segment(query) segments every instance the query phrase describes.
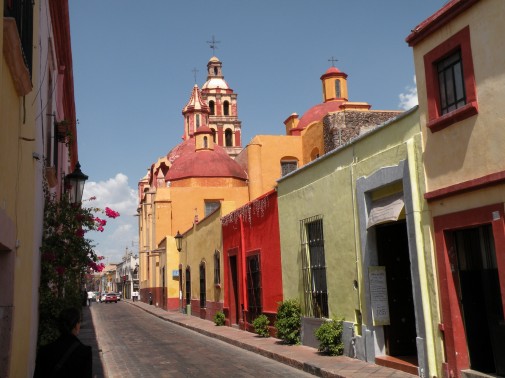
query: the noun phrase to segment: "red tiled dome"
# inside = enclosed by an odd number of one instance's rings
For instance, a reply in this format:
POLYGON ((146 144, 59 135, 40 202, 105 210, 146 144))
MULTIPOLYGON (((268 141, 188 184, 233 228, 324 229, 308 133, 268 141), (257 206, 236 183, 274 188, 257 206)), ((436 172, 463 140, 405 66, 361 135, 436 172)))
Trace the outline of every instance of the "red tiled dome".
POLYGON ((221 177, 236 178, 242 180, 246 180, 247 176, 245 172, 238 163, 229 157, 222 147, 215 145, 213 150, 203 150, 195 151, 195 139, 191 138, 176 146, 168 153, 167 157, 168 161, 172 164, 165 178, 166 180, 171 181, 195 177, 221 177))
POLYGON ((312 107, 304 113, 299 122, 296 129, 302 129, 314 122, 322 120, 324 116, 331 112, 334 112, 340 110, 340 106, 346 101, 329 101, 324 103, 319 104, 312 107))

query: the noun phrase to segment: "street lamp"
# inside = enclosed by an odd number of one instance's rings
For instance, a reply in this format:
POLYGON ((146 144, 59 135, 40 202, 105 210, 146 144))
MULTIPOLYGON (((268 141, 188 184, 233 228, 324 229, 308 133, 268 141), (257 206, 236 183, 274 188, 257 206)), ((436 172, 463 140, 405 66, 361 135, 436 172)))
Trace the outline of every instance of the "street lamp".
POLYGON ((88 176, 82 173, 79 162, 76 162, 75 168, 73 172, 65 176, 65 185, 68 189, 69 197, 70 202, 76 204, 81 203, 84 187, 85 182, 88 178, 88 176))
POLYGON ((182 249, 182 242, 183 236, 177 230, 177 233, 174 238, 175 238, 176 243, 176 247, 179 253, 182 249))

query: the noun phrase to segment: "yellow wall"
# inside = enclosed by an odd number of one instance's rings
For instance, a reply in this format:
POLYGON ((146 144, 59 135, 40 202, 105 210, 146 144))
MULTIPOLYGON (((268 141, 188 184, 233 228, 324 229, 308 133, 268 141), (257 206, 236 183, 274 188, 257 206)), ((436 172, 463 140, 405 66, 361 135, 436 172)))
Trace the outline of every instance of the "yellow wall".
POLYGON ((315 147, 319 152, 319 156, 323 156, 324 152, 323 121, 313 123, 308 126, 302 131, 303 149, 303 164, 306 164, 313 160, 311 156, 315 147))
MULTIPOLYGON (((40 241, 41 215, 38 211, 42 200, 41 185, 35 178, 40 178, 41 166, 31 155, 36 151, 35 107, 29 105, 34 101, 34 90, 23 98, 16 91, 4 54, 2 54, 0 70, 0 213, 1 224, 0 241, 3 245, 0 252, 0 275, 2 275, 0 293, 0 309, 5 318, 1 320, 4 327, 12 319, 11 326, 2 333, 0 363, 4 367, 10 365, 10 372, 6 374, 12 377, 31 376, 34 366, 38 316, 38 261, 40 241), (9 330, 11 335, 10 355, 5 355, 4 347, 8 348, 9 330)), ((38 56, 34 53, 33 64, 32 82, 37 82, 39 74, 36 70, 38 66, 38 56)), ((3 50, 3 35, 0 31, 0 46, 3 50)), ((34 20, 38 17, 37 11, 38 7, 34 7, 34 20)), ((3 17, 0 23, 0 30, 3 30, 3 17)), ((34 31, 34 42, 36 39, 37 31, 34 31)))
POLYGON ((257 135, 251 141, 235 160, 248 169, 249 187, 249 194, 251 201, 276 187, 276 182, 281 176, 281 159, 284 157, 295 157, 298 161, 298 166, 303 165, 302 146, 302 138, 298 136, 257 135))
POLYGON ((424 158, 428 192, 451 185, 505 170, 505 163, 503 157, 503 143, 505 139, 505 108, 502 103, 505 85, 505 50, 493 47, 502 46, 502 37, 505 33, 505 2, 501 0, 490 0, 483 2, 479 2, 453 20, 450 24, 438 30, 414 47, 414 55, 421 121, 424 143, 424 158), (423 56, 467 25, 470 25, 471 44, 479 110, 479 114, 447 127, 433 134, 426 126, 427 119, 427 95, 423 56))
POLYGON ((200 296, 200 280, 199 269, 201 262, 206 262, 206 298, 208 302, 222 303, 224 294, 222 288, 214 286, 214 254, 216 250, 220 251, 220 282, 224 282, 223 279, 222 236, 221 217, 229 213, 237 208, 234 202, 226 201, 222 201, 220 210, 215 212, 204 220, 196 225, 185 233, 184 238, 183 248, 180 254, 180 261, 183 267, 183 285, 185 281, 185 270, 188 265, 191 270, 191 296, 192 300, 199 300, 200 296))

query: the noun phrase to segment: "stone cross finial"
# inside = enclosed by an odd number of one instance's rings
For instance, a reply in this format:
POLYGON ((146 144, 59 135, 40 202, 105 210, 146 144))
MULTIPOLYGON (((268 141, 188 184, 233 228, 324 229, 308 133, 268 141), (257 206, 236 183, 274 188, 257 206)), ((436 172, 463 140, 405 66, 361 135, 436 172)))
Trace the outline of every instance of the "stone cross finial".
POLYGON ((333 56, 329 59, 327 60, 331 62, 333 67, 335 67, 335 62, 339 61, 337 60, 339 59, 335 59, 333 56))

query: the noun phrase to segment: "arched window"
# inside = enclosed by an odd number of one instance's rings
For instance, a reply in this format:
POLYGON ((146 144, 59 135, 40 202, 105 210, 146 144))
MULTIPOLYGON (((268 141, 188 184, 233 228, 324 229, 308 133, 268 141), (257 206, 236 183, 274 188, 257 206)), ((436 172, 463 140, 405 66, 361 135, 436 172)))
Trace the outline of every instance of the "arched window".
POLYGON ((319 151, 319 150, 317 147, 313 149, 311 153, 311 161, 316 159, 320 156, 319 151))
POLYGON ((204 136, 203 141, 203 146, 204 148, 208 148, 208 140, 207 136, 204 136))
POLYGON ((225 134, 225 144, 228 148, 229 147, 233 146, 233 134, 231 129, 226 129, 225 134))
POLYGON ((225 116, 229 116, 229 103, 228 101, 224 101, 223 106, 223 112, 225 116))
POLYGON ((336 98, 341 98, 341 85, 340 80, 337 79, 335 82, 335 88, 336 98))
POLYGON ((218 75, 218 68, 216 67, 214 67, 214 75, 218 75))
POLYGON ((198 114, 196 114, 196 128, 199 128, 200 126, 200 115, 198 114))
POLYGON ((189 305, 191 304, 191 273, 189 265, 186 269, 186 304, 189 305))
POLYGON ((206 272, 205 263, 203 260, 200 265, 200 307, 205 309, 206 305, 206 272))
POLYGON ((216 143, 216 130, 214 129, 212 129, 213 142, 216 143))
POLYGON ((210 114, 210 115, 214 115, 215 113, 215 103, 212 99, 210 102, 209 100, 210 114))
POLYGON ((190 133, 190 120, 189 116, 186 116, 187 132, 188 136, 190 133))

